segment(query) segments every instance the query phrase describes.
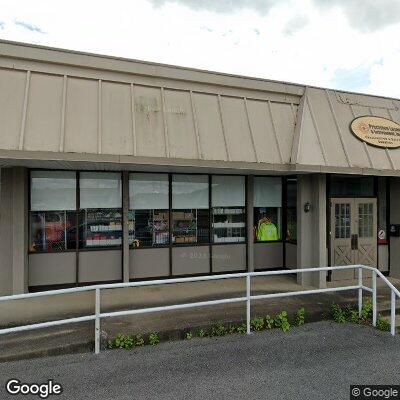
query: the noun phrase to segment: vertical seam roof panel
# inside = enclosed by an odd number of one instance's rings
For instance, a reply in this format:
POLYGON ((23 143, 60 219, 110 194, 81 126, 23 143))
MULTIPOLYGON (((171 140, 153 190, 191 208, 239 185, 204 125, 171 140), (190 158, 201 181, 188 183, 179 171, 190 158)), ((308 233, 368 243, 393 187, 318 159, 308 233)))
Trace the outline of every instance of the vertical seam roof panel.
POLYGON ((246 114, 248 126, 254 153, 257 164, 259 161, 259 159, 256 148, 255 143, 253 131, 251 125, 248 109, 247 99, 245 96, 243 99, 245 107, 246 114))
POLYGON ((220 118, 222 129, 223 136, 226 154, 227 156, 227 160, 230 161, 231 159, 229 149, 227 144, 226 131, 224 121, 223 110, 222 105, 221 96, 222 95, 218 94, 218 101, 220 118))
POLYGON ((348 166, 352 166, 345 143, 343 139, 343 134, 336 115, 329 93, 327 89, 324 90, 324 91, 326 95, 329 105, 335 124, 338 134, 346 160, 348 164, 348 166))
POLYGON ((101 138, 102 132, 102 128, 101 124, 102 118, 102 79, 98 80, 98 124, 97 129, 98 127, 97 134, 97 150, 98 154, 102 154, 102 136, 101 138))
POLYGON ((26 77, 26 81, 24 99, 22 116, 19 143, 19 150, 23 150, 24 146, 25 133, 26 125, 27 114, 28 102, 30 86, 30 78, 31 72, 27 70, 26 77))
POLYGON ((62 104, 61 117, 60 133, 60 137, 59 148, 60 152, 64 152, 65 134, 65 122, 66 106, 67 86, 67 75, 64 75, 63 80, 62 104))
POLYGON ((291 159, 290 159, 292 164, 298 164, 300 143, 301 139, 303 122, 304 116, 305 96, 303 95, 300 101, 297 112, 297 116, 295 121, 293 141, 292 142, 291 159))
POLYGON ((163 120, 164 136, 165 150, 165 154, 167 158, 170 157, 169 135, 166 115, 165 98, 164 87, 161 87, 161 94, 162 110, 163 120))
POLYGON ((321 136, 319 130, 311 104, 308 94, 308 88, 307 88, 305 93, 307 105, 308 105, 312 121, 314 126, 318 141, 321 151, 325 165, 327 165, 327 158, 325 150, 323 144, 321 140, 321 136))
POLYGON ((190 93, 190 97, 191 107, 193 118, 194 129, 196 137, 197 149, 199 159, 203 159, 203 153, 202 153, 200 137, 199 128, 198 124, 196 111, 193 96, 193 91, 191 90, 188 92, 190 93))
POLYGON ((134 84, 132 83, 130 84, 131 108, 131 120, 132 128, 131 126, 132 132, 132 152, 133 156, 136 156, 137 152, 137 143, 136 130, 135 109, 135 103, 134 84))
POLYGON ((279 153, 280 159, 282 164, 284 163, 284 159, 280 144, 279 142, 277 133, 275 123, 272 112, 271 105, 271 103, 268 99, 267 103, 268 111, 270 118, 276 143, 279 153))

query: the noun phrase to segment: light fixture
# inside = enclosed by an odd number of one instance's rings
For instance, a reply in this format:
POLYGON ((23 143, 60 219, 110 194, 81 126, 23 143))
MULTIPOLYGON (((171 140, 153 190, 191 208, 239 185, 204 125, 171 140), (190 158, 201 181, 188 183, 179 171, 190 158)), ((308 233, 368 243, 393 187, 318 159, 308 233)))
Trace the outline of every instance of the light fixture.
POLYGON ((308 202, 307 201, 304 205, 304 212, 307 213, 311 210, 311 204, 308 202))

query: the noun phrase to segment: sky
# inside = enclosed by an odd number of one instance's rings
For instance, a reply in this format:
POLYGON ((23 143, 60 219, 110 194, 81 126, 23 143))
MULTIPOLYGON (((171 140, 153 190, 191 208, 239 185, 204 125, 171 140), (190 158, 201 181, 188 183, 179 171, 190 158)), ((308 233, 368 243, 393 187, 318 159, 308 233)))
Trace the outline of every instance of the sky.
POLYGON ((0 0, 0 38, 10 40, 124 57, 257 77, 400 98, 400 0, 115 0, 111 1, 73 0, 66 1, 52 0, 0 0))

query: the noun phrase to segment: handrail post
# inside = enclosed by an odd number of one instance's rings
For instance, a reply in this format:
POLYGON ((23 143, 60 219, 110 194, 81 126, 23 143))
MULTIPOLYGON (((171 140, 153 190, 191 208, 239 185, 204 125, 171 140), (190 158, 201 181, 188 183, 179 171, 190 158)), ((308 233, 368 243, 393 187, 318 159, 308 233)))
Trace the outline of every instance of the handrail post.
POLYGON ((377 317, 377 275, 375 270, 374 269, 372 276, 372 297, 373 315, 373 319, 372 324, 375 328, 376 327, 377 317))
POLYGON ((100 289, 96 287, 95 292, 95 354, 99 354, 100 350, 100 289))
POLYGON ((362 314, 363 300, 362 298, 363 294, 363 290, 362 288, 363 284, 363 280, 362 267, 363 266, 359 265, 358 270, 358 283, 359 287, 358 292, 358 311, 359 317, 360 319, 362 314))
POLYGON ((250 335, 251 333, 251 328, 250 324, 251 316, 251 278, 249 274, 246 277, 246 299, 247 297, 246 304, 246 318, 247 334, 250 335))
POLYGON ((396 311, 396 295, 394 291, 392 289, 391 291, 391 333, 394 337, 395 336, 396 326, 395 327, 396 311))

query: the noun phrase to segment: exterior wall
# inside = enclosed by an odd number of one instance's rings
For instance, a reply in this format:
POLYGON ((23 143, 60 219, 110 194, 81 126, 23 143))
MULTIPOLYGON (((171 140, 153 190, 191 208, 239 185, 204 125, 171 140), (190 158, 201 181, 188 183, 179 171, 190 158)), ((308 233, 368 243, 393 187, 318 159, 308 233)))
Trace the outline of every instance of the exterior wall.
MULTIPOLYGON (((392 178, 390 182, 390 224, 400 224, 400 209, 399 205, 400 201, 400 178, 392 178)), ((400 278, 400 237, 396 237, 390 236, 390 276, 400 278)))
POLYGON ((275 242, 271 243, 254 243, 254 269, 259 270, 283 268, 283 242, 275 242))
MULTIPOLYGON (((327 265, 326 220, 326 175, 300 175, 298 178, 298 191, 297 206, 298 210, 297 233, 297 268, 322 267, 327 265), (304 210, 304 205, 308 202, 312 206, 308 214, 304 210)), ((320 272, 318 273, 308 273, 298 274, 298 282, 303 285, 311 285, 321 288, 326 286, 326 273, 320 272)))
POLYGON ((20 167, 1 169, 0 223, 0 278, 0 294, 5 295, 23 293, 27 291, 28 283, 28 258, 27 254, 28 244, 28 237, 27 233, 28 227, 27 213, 28 199, 28 191, 27 172, 25 168, 20 167))
POLYGON ((64 253, 45 253, 29 254, 29 286, 41 286, 63 284, 75 284, 76 280, 76 252, 66 252, 64 253))
POLYGON ((285 243, 285 263, 286 268, 290 269, 294 269, 297 268, 297 244, 293 243, 285 243))
POLYGON ((12 239, 11 235, 12 219, 12 170, 2 168, 0 178, 1 178, 0 195, 0 295, 12 294, 13 290, 12 257, 12 239))

